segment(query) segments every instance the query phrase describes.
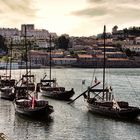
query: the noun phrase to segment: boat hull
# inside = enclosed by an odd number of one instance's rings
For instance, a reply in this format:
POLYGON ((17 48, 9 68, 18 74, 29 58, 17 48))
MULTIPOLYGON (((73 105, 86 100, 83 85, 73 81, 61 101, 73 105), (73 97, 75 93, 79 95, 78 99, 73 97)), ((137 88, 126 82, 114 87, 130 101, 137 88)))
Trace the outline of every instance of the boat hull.
POLYGON ((59 100, 70 100, 71 97, 75 94, 73 90, 74 89, 72 89, 68 91, 47 91, 47 89, 43 88, 41 90, 42 95, 47 97, 59 100))
POLYGON ((37 118, 41 118, 48 117, 53 111, 53 107, 49 105, 46 105, 42 103, 38 106, 36 106, 33 108, 32 109, 31 102, 29 101, 26 102, 24 101, 19 104, 16 102, 14 102, 15 108, 15 112, 18 114, 30 117, 37 118))
POLYGON ((122 108, 121 110, 117 109, 115 109, 108 107, 98 106, 90 104, 88 104, 88 107, 89 111, 95 114, 99 114, 100 115, 109 117, 113 118, 124 119, 133 119, 137 118, 140 113, 140 109, 136 107, 130 107, 130 106, 126 108, 122 108))
POLYGON ((20 107, 16 107, 16 113, 19 114, 32 117, 42 117, 40 118, 45 117, 46 117, 50 115, 51 113, 51 111, 46 108, 48 107, 34 108, 36 109, 28 108, 20 107))

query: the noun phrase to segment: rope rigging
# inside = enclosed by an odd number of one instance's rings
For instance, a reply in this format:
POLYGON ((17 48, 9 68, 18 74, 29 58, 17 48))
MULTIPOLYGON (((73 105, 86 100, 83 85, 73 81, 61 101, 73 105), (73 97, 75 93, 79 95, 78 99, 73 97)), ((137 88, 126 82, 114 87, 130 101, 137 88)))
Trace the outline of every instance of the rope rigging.
MULTIPOLYGON (((136 97, 138 97, 138 95, 136 91, 131 82, 127 76, 128 75, 125 75, 126 79, 127 79, 128 83, 132 89, 136 97)), ((134 97, 133 99, 136 101, 137 101, 134 97)), ((139 106, 140 106, 140 105, 139 104, 139 106)))

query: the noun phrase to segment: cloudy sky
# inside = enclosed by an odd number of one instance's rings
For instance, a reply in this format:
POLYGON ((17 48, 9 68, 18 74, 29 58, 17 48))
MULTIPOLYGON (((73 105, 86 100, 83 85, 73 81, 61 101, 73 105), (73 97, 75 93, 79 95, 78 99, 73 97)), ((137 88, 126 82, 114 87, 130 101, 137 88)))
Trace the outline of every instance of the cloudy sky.
POLYGON ((103 25, 107 25, 107 31, 111 31, 111 30, 114 25, 118 25, 119 29, 122 29, 126 27, 135 26, 140 26, 140 0, 0 0, 0 27, 15 27, 20 29, 20 24, 35 24, 35 28, 40 29, 46 29, 51 32, 55 32, 59 35, 66 33, 70 35, 79 36, 86 36, 95 35, 103 31, 103 25))

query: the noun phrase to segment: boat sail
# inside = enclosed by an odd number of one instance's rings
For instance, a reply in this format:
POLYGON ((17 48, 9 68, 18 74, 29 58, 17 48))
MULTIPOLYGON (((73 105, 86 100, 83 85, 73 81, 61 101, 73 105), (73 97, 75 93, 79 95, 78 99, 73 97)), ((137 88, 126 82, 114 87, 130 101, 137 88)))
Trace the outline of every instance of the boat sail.
POLYGON ((51 76, 51 69, 52 71, 51 65, 52 67, 51 60, 51 43, 52 39, 50 34, 50 48, 49 46, 50 50, 49 49, 50 53, 50 59, 49 63, 50 61, 49 75, 49 79, 47 79, 47 75, 45 73, 45 77, 44 75, 43 79, 40 80, 40 90, 43 96, 44 96, 55 99, 60 100, 70 100, 70 99, 75 93, 73 88, 70 89, 72 90, 66 90, 65 87, 62 87, 58 86, 56 79, 57 78, 52 79, 51 76))
POLYGON ((87 103, 88 108, 92 113, 97 114, 104 116, 121 119, 136 119, 140 113, 140 108, 134 106, 130 106, 128 102, 124 101, 117 101, 114 97, 112 92, 112 88, 110 87, 105 87, 105 79, 106 61, 105 48, 106 30, 106 26, 104 26, 104 34, 103 32, 104 38, 104 54, 103 71, 103 87, 101 88, 95 88, 97 89, 93 88, 98 86, 101 82, 96 82, 94 86, 90 87, 85 91, 81 94, 75 99, 73 101, 69 102, 69 104, 73 102, 81 96, 83 95, 87 103))
MULTIPOLYGON (((42 100, 38 99, 37 94, 38 92, 37 85, 34 91, 31 91, 28 86, 29 86, 29 82, 30 74, 28 77, 29 71, 27 67, 27 64, 26 66, 26 75, 27 77, 26 82, 26 86, 23 86, 22 83, 18 83, 15 87, 15 91, 16 97, 14 101, 15 111, 18 114, 27 116, 35 118, 40 118, 45 117, 45 118, 49 116, 54 110, 53 111, 53 106, 49 105, 49 102, 45 100, 42 100)), ((26 50, 26 55, 27 53, 27 46, 25 42, 26 50)), ((26 25, 25 27, 25 37, 26 35, 26 25)), ((26 41, 26 36, 25 39, 26 41)), ((25 56, 27 57, 27 55, 25 56)), ((27 58, 25 59, 27 60, 27 58)))

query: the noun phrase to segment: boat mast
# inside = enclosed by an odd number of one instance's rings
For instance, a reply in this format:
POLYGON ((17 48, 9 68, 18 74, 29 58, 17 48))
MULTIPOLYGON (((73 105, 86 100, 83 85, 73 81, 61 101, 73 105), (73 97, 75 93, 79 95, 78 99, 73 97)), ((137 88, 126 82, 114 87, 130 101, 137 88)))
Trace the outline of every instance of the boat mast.
MULTIPOLYGON (((7 72, 9 60, 9 56, 6 61, 6 71, 5 76, 6 74, 6 80, 7 78, 7 72)), ((6 43, 4 42, 6 45, 7 48, 7 41, 6 43)), ((5 41, 6 41, 6 40, 5 39, 5 41)))
POLYGON ((104 56, 103 69, 103 101, 105 97, 105 91, 104 93, 105 85, 105 69, 106 65, 105 54, 105 45, 106 31, 106 26, 104 24, 104 30, 103 34, 104 42, 104 56))
MULTIPOLYGON (((31 43, 30 41, 29 44, 29 54, 30 66, 29 71, 31 76, 31 43)), ((30 81, 31 79, 31 78, 30 76, 30 81)))
POLYGON ((9 75, 9 79, 11 79, 11 72, 12 60, 12 49, 13 41, 11 37, 10 51, 10 70, 9 75))
MULTIPOLYGON (((26 53, 25 51, 26 57, 26 73, 28 76, 28 66, 27 59, 27 55, 28 49, 27 51, 27 46, 26 33, 27 33, 26 30, 26 24, 25 26, 25 37, 24 35, 25 41, 25 49, 26 53)), ((28 80, 27 79, 27 81, 28 81, 28 80)))
POLYGON ((6 61, 6 80, 7 78, 7 73, 8 65, 9 57, 6 61))
POLYGON ((27 41, 27 37, 26 39, 27 35, 26 24, 25 26, 25 43, 26 57, 26 74, 27 78, 26 76, 27 84, 27 93, 28 91, 29 86, 28 88, 29 84, 28 86, 28 79, 29 81, 28 76, 28 57, 27 52, 28 54, 27 41))
POLYGON ((51 79, 51 34, 50 37, 50 41, 49 39, 50 45, 50 81, 51 79))

